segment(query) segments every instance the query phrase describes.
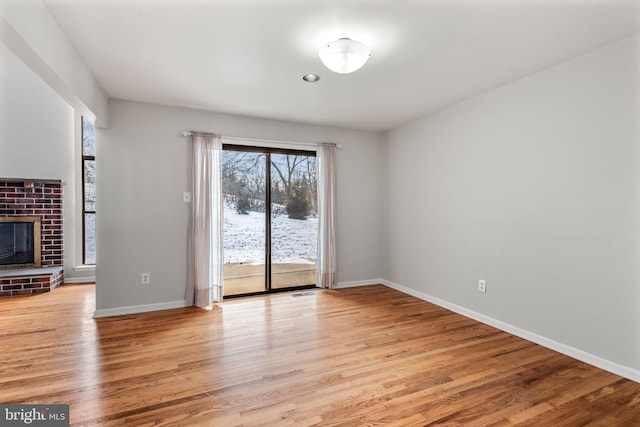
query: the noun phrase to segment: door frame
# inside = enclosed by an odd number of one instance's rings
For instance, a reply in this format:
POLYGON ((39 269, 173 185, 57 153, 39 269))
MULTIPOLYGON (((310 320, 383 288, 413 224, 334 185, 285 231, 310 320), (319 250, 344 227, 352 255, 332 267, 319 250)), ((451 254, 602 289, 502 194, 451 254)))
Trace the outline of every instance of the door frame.
POLYGON ((272 244, 271 215, 272 211, 271 200, 271 154, 298 155, 312 157, 317 157, 316 150, 289 149, 285 148, 259 146, 241 145, 223 143, 223 151, 235 151, 265 154, 266 159, 265 170, 265 290, 263 291, 230 295, 224 296, 225 299, 274 293, 317 288, 317 284, 283 288, 272 289, 272 279, 271 275, 272 271, 272 244))

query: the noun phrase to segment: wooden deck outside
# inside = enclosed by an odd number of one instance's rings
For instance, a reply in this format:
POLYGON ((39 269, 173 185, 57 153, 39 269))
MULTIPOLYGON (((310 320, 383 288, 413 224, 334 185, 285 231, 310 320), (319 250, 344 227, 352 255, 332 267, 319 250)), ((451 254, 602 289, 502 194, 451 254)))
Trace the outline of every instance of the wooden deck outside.
MULTIPOLYGON (((261 292, 265 291, 265 264, 257 264, 228 263, 224 265, 224 296, 261 292)), ((310 262, 308 263, 272 263, 272 289, 279 289, 300 286, 312 285, 316 283, 316 267, 315 263, 310 262)))

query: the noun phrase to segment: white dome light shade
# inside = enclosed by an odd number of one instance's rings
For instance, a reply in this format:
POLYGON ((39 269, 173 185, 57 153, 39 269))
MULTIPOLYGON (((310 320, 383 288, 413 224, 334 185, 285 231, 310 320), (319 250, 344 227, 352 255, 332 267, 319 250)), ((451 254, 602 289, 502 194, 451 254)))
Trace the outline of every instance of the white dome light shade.
POLYGON ((325 66, 336 73, 345 74, 353 72, 361 68, 367 61, 370 55, 370 50, 367 46, 360 42, 346 38, 341 39, 325 44, 318 52, 320 58, 325 66))

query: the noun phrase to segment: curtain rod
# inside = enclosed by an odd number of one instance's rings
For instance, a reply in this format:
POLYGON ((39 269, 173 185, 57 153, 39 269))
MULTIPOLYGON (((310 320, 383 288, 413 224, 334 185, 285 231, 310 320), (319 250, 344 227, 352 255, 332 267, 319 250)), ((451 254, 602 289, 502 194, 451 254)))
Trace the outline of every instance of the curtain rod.
MULTIPOLYGON (((272 140, 262 139, 246 138, 227 136, 221 136, 222 140, 226 140, 244 142, 266 143, 270 144, 289 145, 317 147, 318 145, 317 143, 301 142, 290 141, 272 140)), ((189 131, 183 130, 181 133, 182 136, 190 136, 195 133, 210 134, 214 134, 210 132, 203 132, 189 131)), ((342 144, 335 144, 337 148, 342 148, 342 144)))

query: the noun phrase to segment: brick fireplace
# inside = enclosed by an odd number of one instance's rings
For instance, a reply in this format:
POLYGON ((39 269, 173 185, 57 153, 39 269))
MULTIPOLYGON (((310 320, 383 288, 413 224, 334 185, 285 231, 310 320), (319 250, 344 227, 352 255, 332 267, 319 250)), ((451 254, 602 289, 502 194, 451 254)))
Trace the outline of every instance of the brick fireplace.
POLYGON ((0 178, 0 217, 8 221, 12 218, 30 219, 35 218, 40 227, 40 245, 39 250, 40 266, 35 263, 27 264, 23 266, 12 265, 8 267, 0 267, 0 296, 38 293, 50 291, 63 283, 64 248, 63 241, 63 185, 61 180, 45 180, 0 178))

